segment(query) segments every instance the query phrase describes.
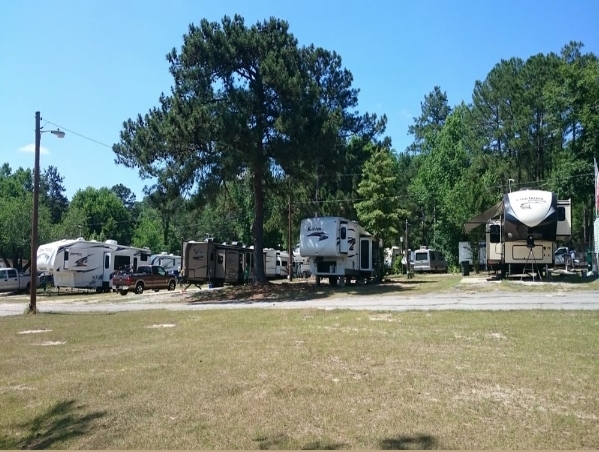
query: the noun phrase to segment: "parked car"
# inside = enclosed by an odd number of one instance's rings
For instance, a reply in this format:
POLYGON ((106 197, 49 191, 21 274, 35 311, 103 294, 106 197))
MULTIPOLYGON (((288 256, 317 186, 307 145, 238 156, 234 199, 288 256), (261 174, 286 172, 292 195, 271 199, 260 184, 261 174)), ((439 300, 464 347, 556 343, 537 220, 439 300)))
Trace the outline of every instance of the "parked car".
POLYGON ((158 291, 162 289, 166 289, 170 291, 175 290, 177 284, 177 280, 175 276, 166 272, 162 266, 154 265, 143 265, 137 267, 136 271, 125 270, 117 272, 114 276, 112 284, 114 289, 122 295, 126 295, 129 291, 133 291, 138 294, 142 294, 146 290, 158 291))
MULTIPOLYGON (((19 273, 17 269, 13 268, 0 268, 0 292, 23 292, 30 293, 31 285, 31 276, 19 273)), ((37 280, 37 286, 39 286, 39 277, 37 280)))

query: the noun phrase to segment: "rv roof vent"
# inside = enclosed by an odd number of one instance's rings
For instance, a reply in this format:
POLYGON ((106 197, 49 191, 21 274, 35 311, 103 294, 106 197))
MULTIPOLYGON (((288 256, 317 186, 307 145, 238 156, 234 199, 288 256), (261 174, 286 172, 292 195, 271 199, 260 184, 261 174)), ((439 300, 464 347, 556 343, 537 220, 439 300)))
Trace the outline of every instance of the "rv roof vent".
POLYGON ((79 237, 75 240, 79 241, 83 241, 86 240, 82 237, 79 237))
POLYGON ((167 253, 168 252, 164 251, 159 254, 163 255, 167 255, 167 253))
POLYGON ((108 244, 112 245, 116 245, 119 243, 115 240, 109 239, 110 240, 106 240, 105 243, 108 244))
POLYGON ((90 239, 90 242, 95 243, 97 243, 97 240, 92 239, 91 241, 90 239))
POLYGON ((420 246, 421 251, 422 250, 426 250, 428 248, 425 246, 420 246))

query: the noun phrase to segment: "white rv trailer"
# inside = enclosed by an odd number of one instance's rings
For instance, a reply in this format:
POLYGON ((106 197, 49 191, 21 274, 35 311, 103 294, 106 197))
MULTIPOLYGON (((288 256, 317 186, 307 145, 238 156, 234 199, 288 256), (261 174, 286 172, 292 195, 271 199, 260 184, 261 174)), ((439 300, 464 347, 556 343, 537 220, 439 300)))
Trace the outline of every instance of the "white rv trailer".
MULTIPOLYGON (((464 261, 468 263, 470 269, 473 269, 475 264, 474 253, 471 246, 471 243, 466 241, 462 241, 458 243, 458 261, 461 265, 464 261)), ((478 244, 478 257, 477 261, 480 269, 484 268, 486 266, 487 260, 486 242, 481 240, 478 244)))
POLYGON ((493 270, 501 270, 502 275, 512 274, 518 271, 523 271, 534 264, 547 268, 554 263, 554 255, 557 240, 567 240, 571 234, 571 200, 558 200, 556 194, 548 191, 525 189, 505 194, 502 201, 466 224, 467 233, 483 221, 486 225, 486 240, 487 268, 493 270))
POLYGON ((161 266, 165 269, 167 273, 173 273, 181 270, 181 256, 171 254, 167 254, 167 252, 163 252, 159 254, 155 254, 151 256, 151 264, 161 266))
POLYGON ((376 255, 378 251, 378 245, 367 231, 356 222, 340 217, 318 217, 302 219, 300 227, 300 255, 309 258, 311 272, 316 278, 316 284, 319 285, 322 277, 328 277, 330 284, 334 285, 338 283, 344 285, 353 279, 358 283, 368 282, 375 277, 376 267, 376 255))
POLYGON ((94 240, 86 241, 82 237, 75 239, 65 239, 41 245, 37 252, 37 270, 53 275, 54 286, 85 289, 94 289, 98 292, 107 292, 111 290, 113 274, 118 270, 127 267, 137 268, 141 264, 149 264, 151 253, 149 249, 119 245, 115 240, 108 240, 100 242, 94 240))
POLYGON ((292 264, 290 264, 289 259, 289 252, 282 250, 277 250, 277 277, 288 279, 290 268, 292 268, 292 264))

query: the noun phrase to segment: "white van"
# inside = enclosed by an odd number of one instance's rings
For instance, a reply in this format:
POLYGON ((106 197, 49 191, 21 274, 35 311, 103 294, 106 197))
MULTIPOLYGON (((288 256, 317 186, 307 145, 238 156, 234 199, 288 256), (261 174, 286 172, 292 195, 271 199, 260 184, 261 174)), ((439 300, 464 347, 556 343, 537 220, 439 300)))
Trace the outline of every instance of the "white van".
POLYGON ((448 269, 447 263, 443 255, 440 251, 433 250, 422 247, 415 251, 414 254, 413 268, 415 272, 447 273, 448 269))

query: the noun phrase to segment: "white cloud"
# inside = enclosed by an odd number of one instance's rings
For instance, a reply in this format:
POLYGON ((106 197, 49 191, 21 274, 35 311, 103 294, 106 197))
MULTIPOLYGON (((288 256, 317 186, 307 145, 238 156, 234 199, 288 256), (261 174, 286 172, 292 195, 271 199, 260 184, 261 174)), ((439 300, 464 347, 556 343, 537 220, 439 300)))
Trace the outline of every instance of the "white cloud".
MULTIPOLYGON (((22 152, 34 153, 35 151, 35 145, 34 143, 26 145, 18 149, 22 152)), ((43 154, 49 154, 49 149, 42 146, 40 146, 40 153, 43 154)))
POLYGON ((401 115, 406 118, 411 120, 413 117, 409 110, 405 109, 402 109, 400 112, 401 115))

